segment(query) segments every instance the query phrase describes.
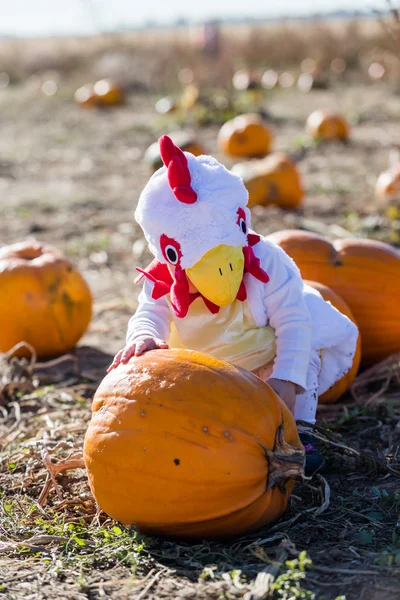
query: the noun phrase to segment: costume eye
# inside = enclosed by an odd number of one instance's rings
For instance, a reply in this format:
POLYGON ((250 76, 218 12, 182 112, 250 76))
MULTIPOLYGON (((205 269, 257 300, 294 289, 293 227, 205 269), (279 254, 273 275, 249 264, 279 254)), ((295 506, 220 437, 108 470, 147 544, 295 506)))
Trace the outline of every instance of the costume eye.
POLYGON ((247 232, 246 215, 243 209, 239 208, 237 211, 237 224, 241 229, 242 231, 246 236, 247 232))
POLYGON ((174 266, 179 266, 182 257, 182 253, 180 248, 180 244, 175 240, 163 234, 160 238, 160 248, 165 259, 167 261, 174 266))
POLYGON ((168 260, 172 265, 176 265, 178 263, 179 259, 178 253, 176 249, 172 245, 168 245, 165 249, 165 254, 168 260))

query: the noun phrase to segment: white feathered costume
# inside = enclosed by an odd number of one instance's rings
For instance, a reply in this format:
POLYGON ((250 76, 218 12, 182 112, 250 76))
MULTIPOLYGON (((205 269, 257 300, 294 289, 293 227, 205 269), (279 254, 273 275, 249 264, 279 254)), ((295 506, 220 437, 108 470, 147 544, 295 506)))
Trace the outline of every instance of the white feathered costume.
POLYGON ((314 423, 318 396, 327 390, 351 368, 359 332, 353 323, 322 298, 319 292, 303 284, 298 268, 283 250, 270 241, 250 231, 250 212, 247 207, 248 194, 241 178, 229 171, 209 155, 196 157, 177 148, 167 136, 160 138, 160 149, 164 164, 152 177, 141 194, 135 216, 144 233, 155 259, 138 279, 146 278, 139 299, 139 307, 129 323, 127 338, 128 344, 143 336, 165 339, 171 347, 185 347, 205 352, 232 362, 253 371, 262 369, 272 377, 293 382, 297 387, 295 418, 314 423), (190 294, 190 281, 198 291, 190 294))

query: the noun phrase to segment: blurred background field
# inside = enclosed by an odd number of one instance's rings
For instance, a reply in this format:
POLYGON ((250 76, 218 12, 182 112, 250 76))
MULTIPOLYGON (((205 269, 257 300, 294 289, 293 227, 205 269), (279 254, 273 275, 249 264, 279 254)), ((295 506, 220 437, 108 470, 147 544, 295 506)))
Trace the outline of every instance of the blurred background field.
MULTIPOLYGON (((138 198, 152 171, 145 152, 163 133, 183 132, 229 168, 239 161, 221 151, 217 135, 223 123, 243 113, 257 113, 273 134, 273 150, 288 153, 300 171, 305 194, 297 210, 258 205, 252 209, 253 228, 261 235, 288 228, 308 229, 332 238, 358 236, 385 241, 400 247, 400 187, 391 199, 378 198, 375 187, 379 174, 400 161, 400 22, 396 8, 385 3, 374 13, 351 16, 346 14, 299 19, 208 21, 101 32, 95 35, 18 37, 7 34, 0 41, 0 246, 32 237, 56 245, 77 265, 91 286, 94 298, 94 318, 82 343, 113 355, 124 343, 127 322, 136 307, 139 290, 134 283, 136 265, 144 266, 151 260, 142 234, 132 216, 138 198), (305 129, 307 117, 317 109, 342 114, 350 126, 349 140, 326 143, 313 139, 305 129), (105 79, 114 83, 117 101, 99 105, 77 102, 76 90, 105 79)), ((335 432, 357 448, 374 450, 377 462, 345 467, 329 478, 332 491, 331 508, 322 480, 314 481, 293 497, 288 522, 303 510, 325 505, 323 518, 312 514, 265 535, 265 540, 244 539, 232 546, 202 544, 194 547, 138 538, 107 522, 113 547, 100 529, 88 527, 95 510, 88 499, 87 520, 82 506, 72 502, 88 493, 85 475, 61 478, 65 503, 55 508, 56 494, 50 494, 47 507, 33 510, 46 474, 36 448, 9 464, 18 441, 40 440, 50 432, 51 441, 80 448, 90 411, 92 387, 77 399, 66 391, 28 397, 22 412, 8 406, 0 430, 4 435, 2 487, 9 490, 1 513, 0 546, 3 539, 24 540, 27 535, 65 535, 65 526, 74 538, 67 549, 31 552, 24 547, 8 547, 10 558, 0 564, 4 569, 5 598, 243 598, 394 599, 399 598, 398 480, 377 466, 384 453, 398 452, 398 412, 381 397, 377 403, 362 408, 352 401, 320 416, 335 432), (257 596, 253 588, 256 574, 272 562, 277 573, 287 576, 270 595, 257 596), (304 547, 318 566, 302 589, 306 560, 298 554, 304 547), (20 481, 34 471, 36 479, 26 494, 20 481), (25 573, 25 588, 13 581, 25 573), (285 559, 292 558, 292 565, 284 566, 285 559)))
POLYGON ((143 30, 86 37, 47 39, 6 39, 0 43, 0 103, 2 130, 0 139, 1 243, 9 243, 30 236, 59 245, 84 270, 94 290, 99 319, 95 319, 87 339, 95 344, 100 338, 103 349, 113 352, 121 345, 128 316, 134 308, 138 289, 133 285, 134 267, 149 260, 142 237, 132 217, 135 203, 152 170, 144 159, 146 148, 165 132, 187 130, 210 152, 230 168, 235 161, 218 150, 217 136, 221 123, 242 112, 262 112, 274 136, 274 149, 302 157, 298 164, 306 191, 306 199, 296 212, 255 207, 252 226, 262 234, 284 227, 296 227, 309 220, 324 233, 323 223, 339 226, 349 231, 396 243, 400 238, 398 212, 377 206, 374 189, 378 174, 387 168, 390 156, 400 145, 400 66, 397 49, 399 26, 393 14, 376 18, 281 22, 259 25, 221 25, 218 50, 208 54, 202 47, 202 26, 143 30), (304 128, 307 117, 315 109, 332 110, 343 114, 353 128, 349 144, 311 144, 304 128), (112 78, 124 92, 124 105, 84 110, 73 101, 76 88, 103 78, 112 78), (156 112, 156 104, 164 96, 177 104, 190 86, 197 88, 199 97, 190 107, 163 114, 156 112), (259 84, 256 100, 247 90, 234 89, 232 78, 239 70, 259 84), (312 89, 300 90, 297 82, 302 74, 312 89), (270 75, 265 88, 260 85, 265 71, 270 75))

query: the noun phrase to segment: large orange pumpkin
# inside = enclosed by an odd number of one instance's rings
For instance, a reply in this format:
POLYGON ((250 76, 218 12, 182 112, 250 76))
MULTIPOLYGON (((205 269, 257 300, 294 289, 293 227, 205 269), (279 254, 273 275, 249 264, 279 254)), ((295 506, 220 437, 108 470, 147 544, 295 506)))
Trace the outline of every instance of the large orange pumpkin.
POLYGON ((0 252, 0 351, 4 353, 20 342, 25 341, 35 348, 38 357, 45 358, 61 354, 72 349, 86 330, 91 318, 92 308, 92 300, 89 288, 82 276, 63 256, 61 252, 52 246, 32 241, 28 241, 3 247, 0 252))
MULTIPOLYGON (((355 379, 360 365, 361 357, 361 337, 359 334, 356 352, 354 356, 352 368, 339 380, 323 394, 319 398, 319 403, 324 404, 330 404, 336 402, 347 390, 355 379)), ((338 310, 343 314, 355 322, 354 316, 345 301, 331 289, 323 284, 312 281, 306 281, 307 284, 318 290, 324 299, 329 302, 338 310)))
POLYGON ((84 458, 92 491, 100 507, 113 518, 126 524, 135 524, 142 532, 186 538, 227 538, 258 529, 283 514, 293 486, 293 478, 301 477, 304 459, 303 450, 292 415, 269 386, 253 374, 207 355, 188 350, 157 350, 149 352, 125 365, 121 365, 106 376, 95 395, 92 408, 92 417, 84 441, 84 458))
POLYGON ((375 363, 400 350, 400 320, 399 316, 400 296, 400 254, 389 245, 377 241, 354 239, 338 240, 333 243, 321 236, 309 232, 293 230, 286 230, 270 235, 269 239, 277 243, 292 257, 299 267, 303 277, 327 285, 346 301, 353 314, 360 331, 362 343, 362 364, 367 365, 375 363))
POLYGON ((277 153, 260 160, 250 161, 235 164, 231 171, 241 176, 249 193, 249 197, 248 206, 251 207, 258 204, 266 206, 275 204, 285 209, 294 209, 301 204, 304 194, 300 173, 295 164, 287 154, 277 153))
POLYGON ((259 115, 255 114, 243 114, 227 122, 222 126, 218 135, 218 143, 221 150, 226 154, 233 157, 243 158, 248 157, 263 157, 270 151, 272 143, 272 134, 270 130, 259 115))
POLYGON ((306 132, 315 139, 326 140, 330 140, 337 139, 344 140, 349 137, 350 129, 349 125, 346 120, 342 115, 321 110, 317 110, 310 114, 306 123, 306 132))

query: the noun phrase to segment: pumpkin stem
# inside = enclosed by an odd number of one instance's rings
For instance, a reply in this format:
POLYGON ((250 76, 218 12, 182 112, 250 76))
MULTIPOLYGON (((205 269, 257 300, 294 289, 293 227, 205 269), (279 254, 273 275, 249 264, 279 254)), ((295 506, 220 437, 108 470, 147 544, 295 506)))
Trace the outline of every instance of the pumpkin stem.
POLYGON ((269 467, 267 483, 267 491, 272 488, 278 485, 280 489, 284 492, 284 484, 291 480, 298 480, 302 481, 304 476, 305 451, 297 446, 293 446, 287 443, 284 438, 284 423, 283 420, 277 431, 273 450, 264 448, 266 456, 268 461, 269 467))

